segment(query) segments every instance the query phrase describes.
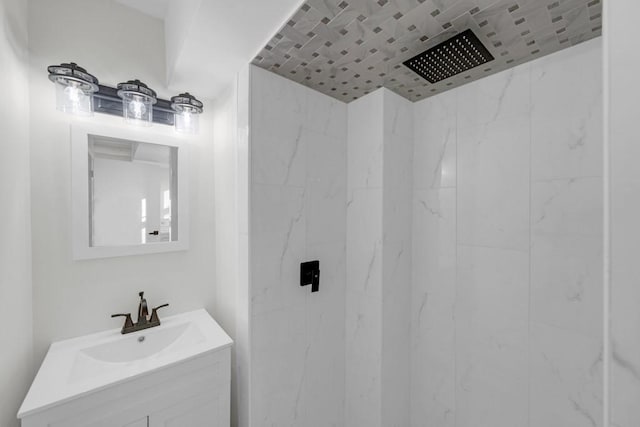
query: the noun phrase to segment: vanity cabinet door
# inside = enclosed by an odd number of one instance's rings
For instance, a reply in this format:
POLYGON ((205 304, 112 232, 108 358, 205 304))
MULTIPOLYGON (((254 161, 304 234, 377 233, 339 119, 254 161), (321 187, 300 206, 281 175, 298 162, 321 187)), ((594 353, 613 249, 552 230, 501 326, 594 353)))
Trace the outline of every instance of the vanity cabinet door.
POLYGON ((147 416, 140 417, 139 414, 133 417, 125 413, 110 417, 102 419, 99 421, 87 424, 85 420, 85 424, 79 424, 87 427, 149 427, 149 417, 147 416))
POLYGON ((149 427, 184 427, 188 426, 209 427, 229 427, 229 421, 228 409, 224 405, 228 405, 228 401, 221 399, 222 395, 210 392, 192 399, 187 400, 150 415, 149 418, 149 427))

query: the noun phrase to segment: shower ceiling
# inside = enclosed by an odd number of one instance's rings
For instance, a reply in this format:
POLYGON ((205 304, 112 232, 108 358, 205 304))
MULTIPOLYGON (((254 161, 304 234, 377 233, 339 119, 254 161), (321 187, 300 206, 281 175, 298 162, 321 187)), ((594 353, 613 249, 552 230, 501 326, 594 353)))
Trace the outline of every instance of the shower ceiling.
POLYGON ((416 101, 601 35, 602 29, 602 0, 331 0, 306 0, 251 62, 256 65, 343 101, 349 102, 381 87, 385 87, 412 101, 416 101), (402 63, 469 28, 495 59, 482 65, 431 84, 402 63))

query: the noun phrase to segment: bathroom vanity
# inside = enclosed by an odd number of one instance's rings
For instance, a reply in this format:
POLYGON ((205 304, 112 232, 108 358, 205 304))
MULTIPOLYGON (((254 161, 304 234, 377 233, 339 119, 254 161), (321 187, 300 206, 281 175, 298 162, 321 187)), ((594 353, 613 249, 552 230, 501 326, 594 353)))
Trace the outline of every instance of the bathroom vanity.
POLYGON ((165 318, 160 326, 124 335, 117 329, 58 342, 52 344, 18 413, 24 427, 131 427, 208 426, 215 427, 230 426, 230 353, 232 340, 204 309, 190 312, 165 318))

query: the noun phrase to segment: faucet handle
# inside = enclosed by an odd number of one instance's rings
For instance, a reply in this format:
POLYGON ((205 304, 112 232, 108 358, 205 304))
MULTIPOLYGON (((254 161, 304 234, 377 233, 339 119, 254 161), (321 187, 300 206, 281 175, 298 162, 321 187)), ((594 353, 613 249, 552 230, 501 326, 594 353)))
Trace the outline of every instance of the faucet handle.
POLYGON ((119 317, 126 317, 124 327, 123 325, 123 330, 127 328, 133 327, 133 323, 132 321, 131 314, 129 313, 125 314, 112 314, 111 316, 112 318, 119 317))
POLYGON ((149 321, 151 323, 156 322, 160 323, 160 321, 157 312, 158 309, 163 308, 169 306, 169 304, 168 303, 156 307, 152 309, 152 312, 151 317, 149 321))

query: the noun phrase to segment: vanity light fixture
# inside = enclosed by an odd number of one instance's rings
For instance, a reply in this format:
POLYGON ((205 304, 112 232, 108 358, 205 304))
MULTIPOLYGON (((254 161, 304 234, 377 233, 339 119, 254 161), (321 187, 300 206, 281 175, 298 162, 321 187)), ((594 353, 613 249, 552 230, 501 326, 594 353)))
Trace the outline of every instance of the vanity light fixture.
POLYGON ((175 127, 176 131, 185 133, 194 134, 198 133, 199 123, 199 114, 201 114, 203 110, 203 103, 187 92, 171 98, 172 108, 175 112, 175 127))
POLYGON ((145 126, 151 126, 153 118, 153 105, 157 103, 156 92, 151 89, 138 79, 117 84, 117 94, 122 100, 123 117, 127 123, 145 126))
POLYGON ((127 123, 138 125, 149 126, 153 123, 175 126, 176 131, 193 134, 198 132, 198 115, 203 112, 203 103, 187 92, 173 97, 169 100, 158 98, 155 91, 139 80, 132 80, 120 83, 115 87, 99 84, 98 79, 76 64, 72 62, 48 66, 49 78, 56 86, 57 109, 63 112, 86 116, 98 112, 123 117, 127 123))
POLYGON ((56 86, 56 108, 61 111, 78 115, 89 116, 93 114, 93 94, 98 91, 99 87, 97 78, 75 63, 74 62, 57 65, 48 66, 49 78, 56 86))

